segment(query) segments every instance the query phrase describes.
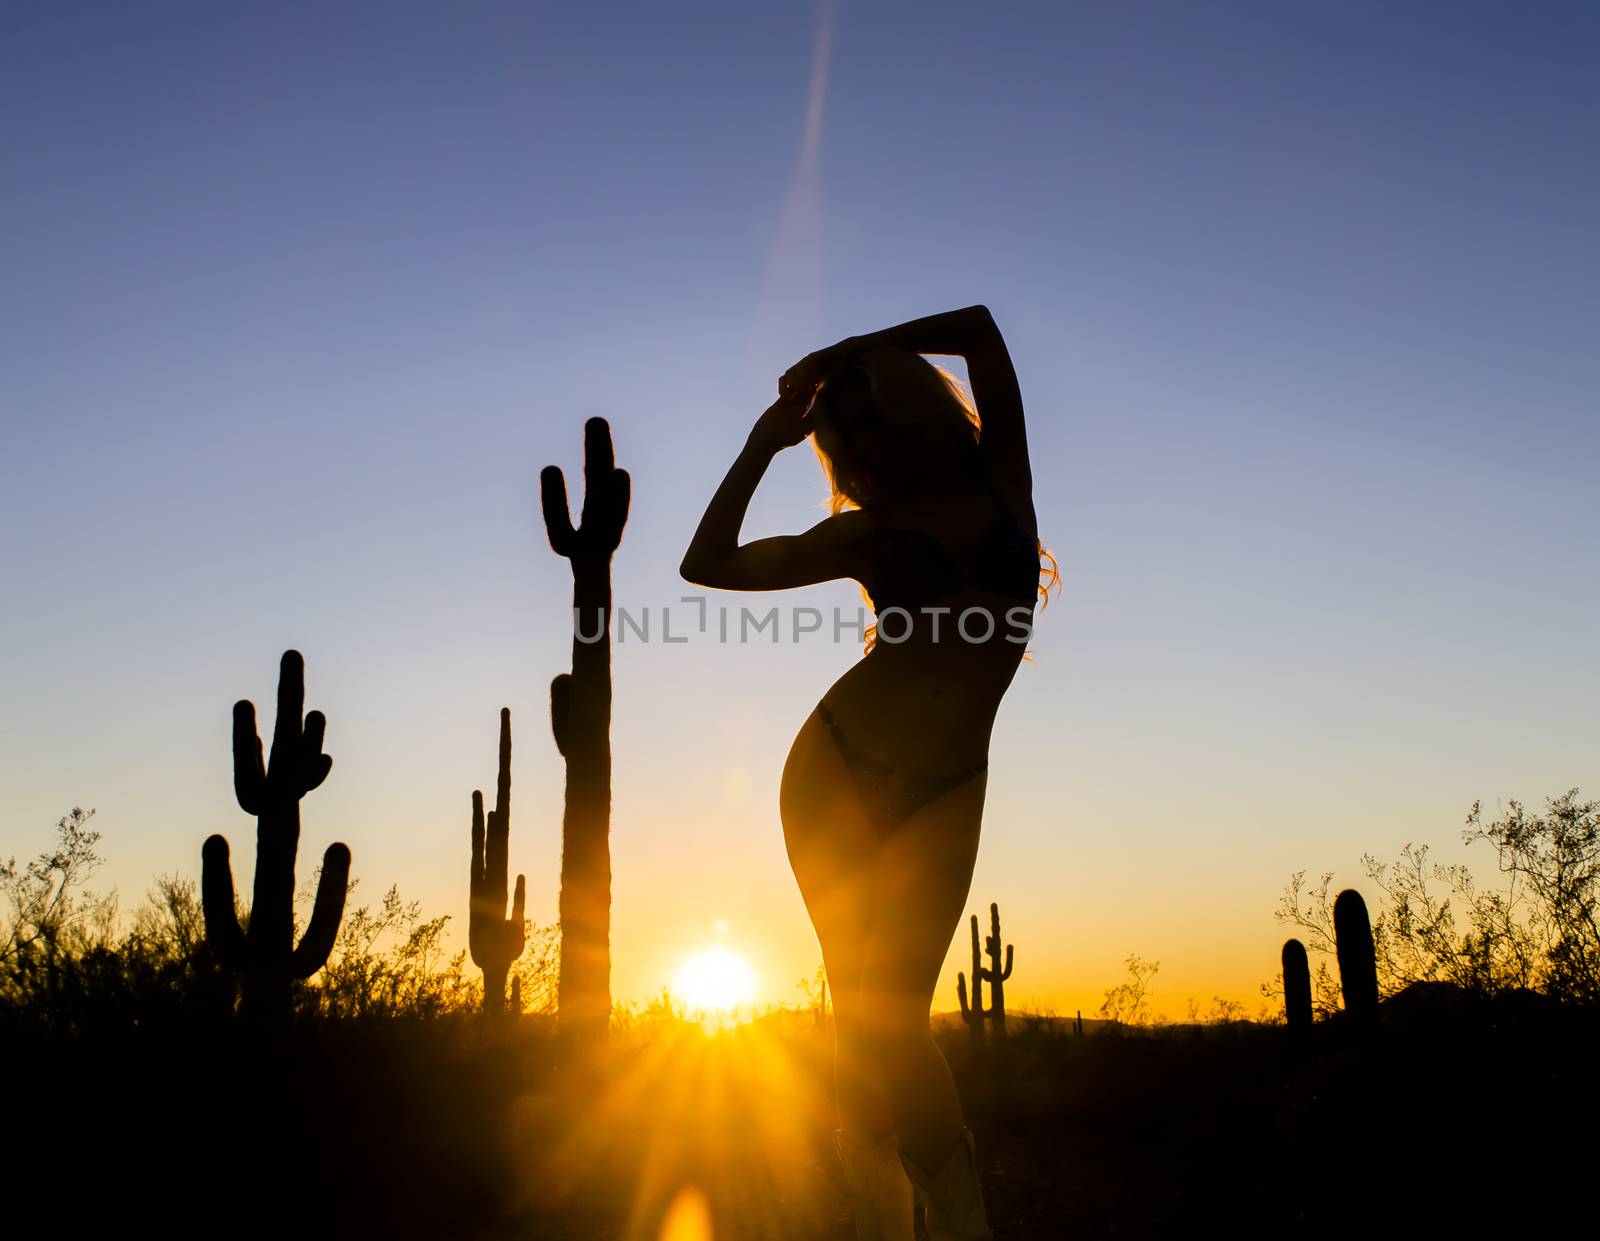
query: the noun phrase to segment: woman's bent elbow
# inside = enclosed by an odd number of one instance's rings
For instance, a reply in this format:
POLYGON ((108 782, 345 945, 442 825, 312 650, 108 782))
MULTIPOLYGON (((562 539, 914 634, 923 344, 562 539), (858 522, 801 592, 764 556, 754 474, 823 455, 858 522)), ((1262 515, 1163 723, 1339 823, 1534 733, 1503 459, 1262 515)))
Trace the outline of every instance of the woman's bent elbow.
POLYGON ((684 556, 679 567, 680 576, 687 582, 694 585, 705 587, 712 585, 709 579, 714 576, 709 565, 691 553, 684 556))

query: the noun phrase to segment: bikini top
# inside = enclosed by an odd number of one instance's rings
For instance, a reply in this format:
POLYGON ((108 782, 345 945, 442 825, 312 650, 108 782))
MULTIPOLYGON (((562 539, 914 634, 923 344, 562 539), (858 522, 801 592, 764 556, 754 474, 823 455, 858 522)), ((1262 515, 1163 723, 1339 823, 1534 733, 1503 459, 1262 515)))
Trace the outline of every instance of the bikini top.
POLYGON ((984 530, 975 552, 971 572, 965 571, 939 538, 924 531, 883 526, 869 534, 866 549, 870 575, 865 585, 877 614, 895 606, 913 612, 970 584, 1012 598, 1026 606, 1036 602, 1039 579, 1039 554, 1037 541, 995 493, 1000 515, 984 530))

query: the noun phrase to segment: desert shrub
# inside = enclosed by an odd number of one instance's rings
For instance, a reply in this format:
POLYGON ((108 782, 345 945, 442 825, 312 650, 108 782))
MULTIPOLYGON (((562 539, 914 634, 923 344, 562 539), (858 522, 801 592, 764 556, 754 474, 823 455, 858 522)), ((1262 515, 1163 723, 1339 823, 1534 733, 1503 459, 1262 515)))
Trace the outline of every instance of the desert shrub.
POLYGON ((1098 1011, 1099 1016, 1120 1026, 1140 1026, 1152 1024, 1154 1019, 1149 1001, 1149 984, 1159 969, 1159 962, 1146 962, 1136 954, 1131 954, 1126 960, 1127 976, 1124 981, 1106 990, 1103 1003, 1098 1011))
POLYGON ((12 1000, 34 993, 54 967, 73 957, 106 945, 109 926, 116 920, 115 895, 98 897, 82 888, 102 860, 94 848, 102 835, 87 825, 95 812, 75 807, 58 821, 56 848, 19 867, 14 856, 0 864, 0 888, 6 907, 0 930, 0 985, 12 1000))
POLYGON ((667 986, 662 986, 659 992, 642 1005, 629 1001, 616 1000, 611 1009, 610 1028, 612 1036, 625 1044, 639 1044, 655 1042, 667 1037, 701 1034, 701 1024, 691 1018, 686 1005, 675 997, 667 986))
MULTIPOLYGON (((1364 854, 1361 866, 1381 898, 1372 928, 1380 994, 1387 998, 1416 983, 1447 983, 1472 996, 1485 997, 1525 988, 1568 1002, 1592 1003, 1600 998, 1600 926, 1596 905, 1600 892, 1600 802, 1580 802, 1574 789, 1546 801, 1547 813, 1534 816, 1515 800, 1501 817, 1485 823, 1479 802, 1473 805, 1462 836, 1465 843, 1486 842, 1494 848, 1503 886, 1495 890, 1480 889, 1467 866, 1429 863, 1427 847, 1407 843, 1392 864, 1364 854)), ((1339 983, 1328 965, 1334 954, 1332 871, 1323 873, 1315 887, 1308 886, 1304 870, 1292 875, 1281 896, 1275 919, 1298 932, 1316 963, 1312 976, 1314 1009, 1323 1018, 1340 1009, 1339 983)), ((1282 997, 1282 975, 1261 986, 1266 998, 1282 997)))
POLYGON ((1202 1009, 1198 1001, 1192 998, 1186 1002, 1186 1023, 1190 1025, 1235 1025, 1249 1020, 1245 1005, 1239 1001, 1214 995, 1210 1007, 1202 1009))
POLYGON ((1593 1003, 1600 997, 1600 801, 1579 802, 1576 787, 1556 798, 1546 799, 1546 815, 1531 815, 1514 799, 1505 814, 1485 825, 1478 802, 1469 814, 1464 840, 1488 842, 1495 850, 1498 870, 1507 877, 1511 898, 1504 903, 1508 922, 1520 891, 1527 912, 1520 924, 1519 948, 1526 961, 1528 984, 1562 1001, 1593 1003))
POLYGON ((520 980, 522 1012, 553 1017, 557 1009, 559 974, 560 929, 558 923, 536 924, 529 922, 523 955, 513 965, 510 977, 520 980))
POLYGON ((150 1023, 191 1010, 221 1011, 230 1003, 229 986, 205 943, 196 882, 174 875, 159 877, 126 931, 121 930, 116 892, 97 896, 85 884, 103 860, 95 849, 101 834, 87 825, 94 812, 75 808, 58 821, 56 847, 21 867, 13 857, 0 866, 0 884, 5 910, 0 926, 0 1012, 38 1032, 83 1033, 98 1026, 150 1023))
MULTIPOLYGON (((424 919, 419 902, 403 900, 396 886, 390 886, 376 909, 367 904, 351 909, 347 899, 346 912, 327 963, 302 993, 304 1003, 323 1016, 342 1017, 438 1016, 450 1012, 476 1009, 481 1001, 481 981, 466 976, 465 949, 447 957, 442 942, 449 915, 424 919)), ((351 880, 348 887, 352 893, 359 881, 351 880)))
POLYGON ((13 856, 0 865, 0 888, 5 908, 0 928, 0 1003, 42 1024, 53 1019, 66 1019, 80 1007, 82 996, 118 974, 114 930, 117 914, 116 894, 96 895, 83 887, 102 860, 94 848, 101 834, 88 825, 95 811, 75 807, 58 821, 56 847, 20 867, 13 856))

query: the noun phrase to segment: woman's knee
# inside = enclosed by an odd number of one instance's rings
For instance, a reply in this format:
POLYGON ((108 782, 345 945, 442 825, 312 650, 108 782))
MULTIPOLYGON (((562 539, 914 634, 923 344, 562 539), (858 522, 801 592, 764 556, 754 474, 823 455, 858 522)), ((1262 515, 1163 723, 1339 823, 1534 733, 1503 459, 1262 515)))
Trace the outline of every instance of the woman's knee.
POLYGON ((859 1054, 877 1064, 886 1075, 893 1076, 904 1070, 914 1071, 931 1049, 935 1049, 925 1011, 919 1020, 906 1016, 885 1019, 881 1014, 878 1019, 864 1022, 853 1036, 853 1046, 859 1054))
POLYGON ((886 952, 880 939, 875 941, 867 955, 861 976, 858 1003, 862 1025, 883 1037, 896 1040, 927 1033, 930 1027, 930 1010, 939 968, 948 940, 940 946, 937 956, 922 945, 898 946, 894 953, 886 952))

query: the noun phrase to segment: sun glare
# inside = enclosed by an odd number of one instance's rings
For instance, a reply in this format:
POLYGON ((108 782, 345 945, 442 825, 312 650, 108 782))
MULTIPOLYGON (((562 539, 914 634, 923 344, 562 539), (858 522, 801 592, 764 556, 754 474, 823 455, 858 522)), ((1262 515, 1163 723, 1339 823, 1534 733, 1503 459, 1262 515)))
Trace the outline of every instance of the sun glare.
POLYGON ((726 1011, 748 1002, 755 992, 755 973, 742 958, 724 947, 716 946, 701 952, 687 960, 678 972, 672 991, 693 1010, 702 1010, 709 1013, 726 1011))

